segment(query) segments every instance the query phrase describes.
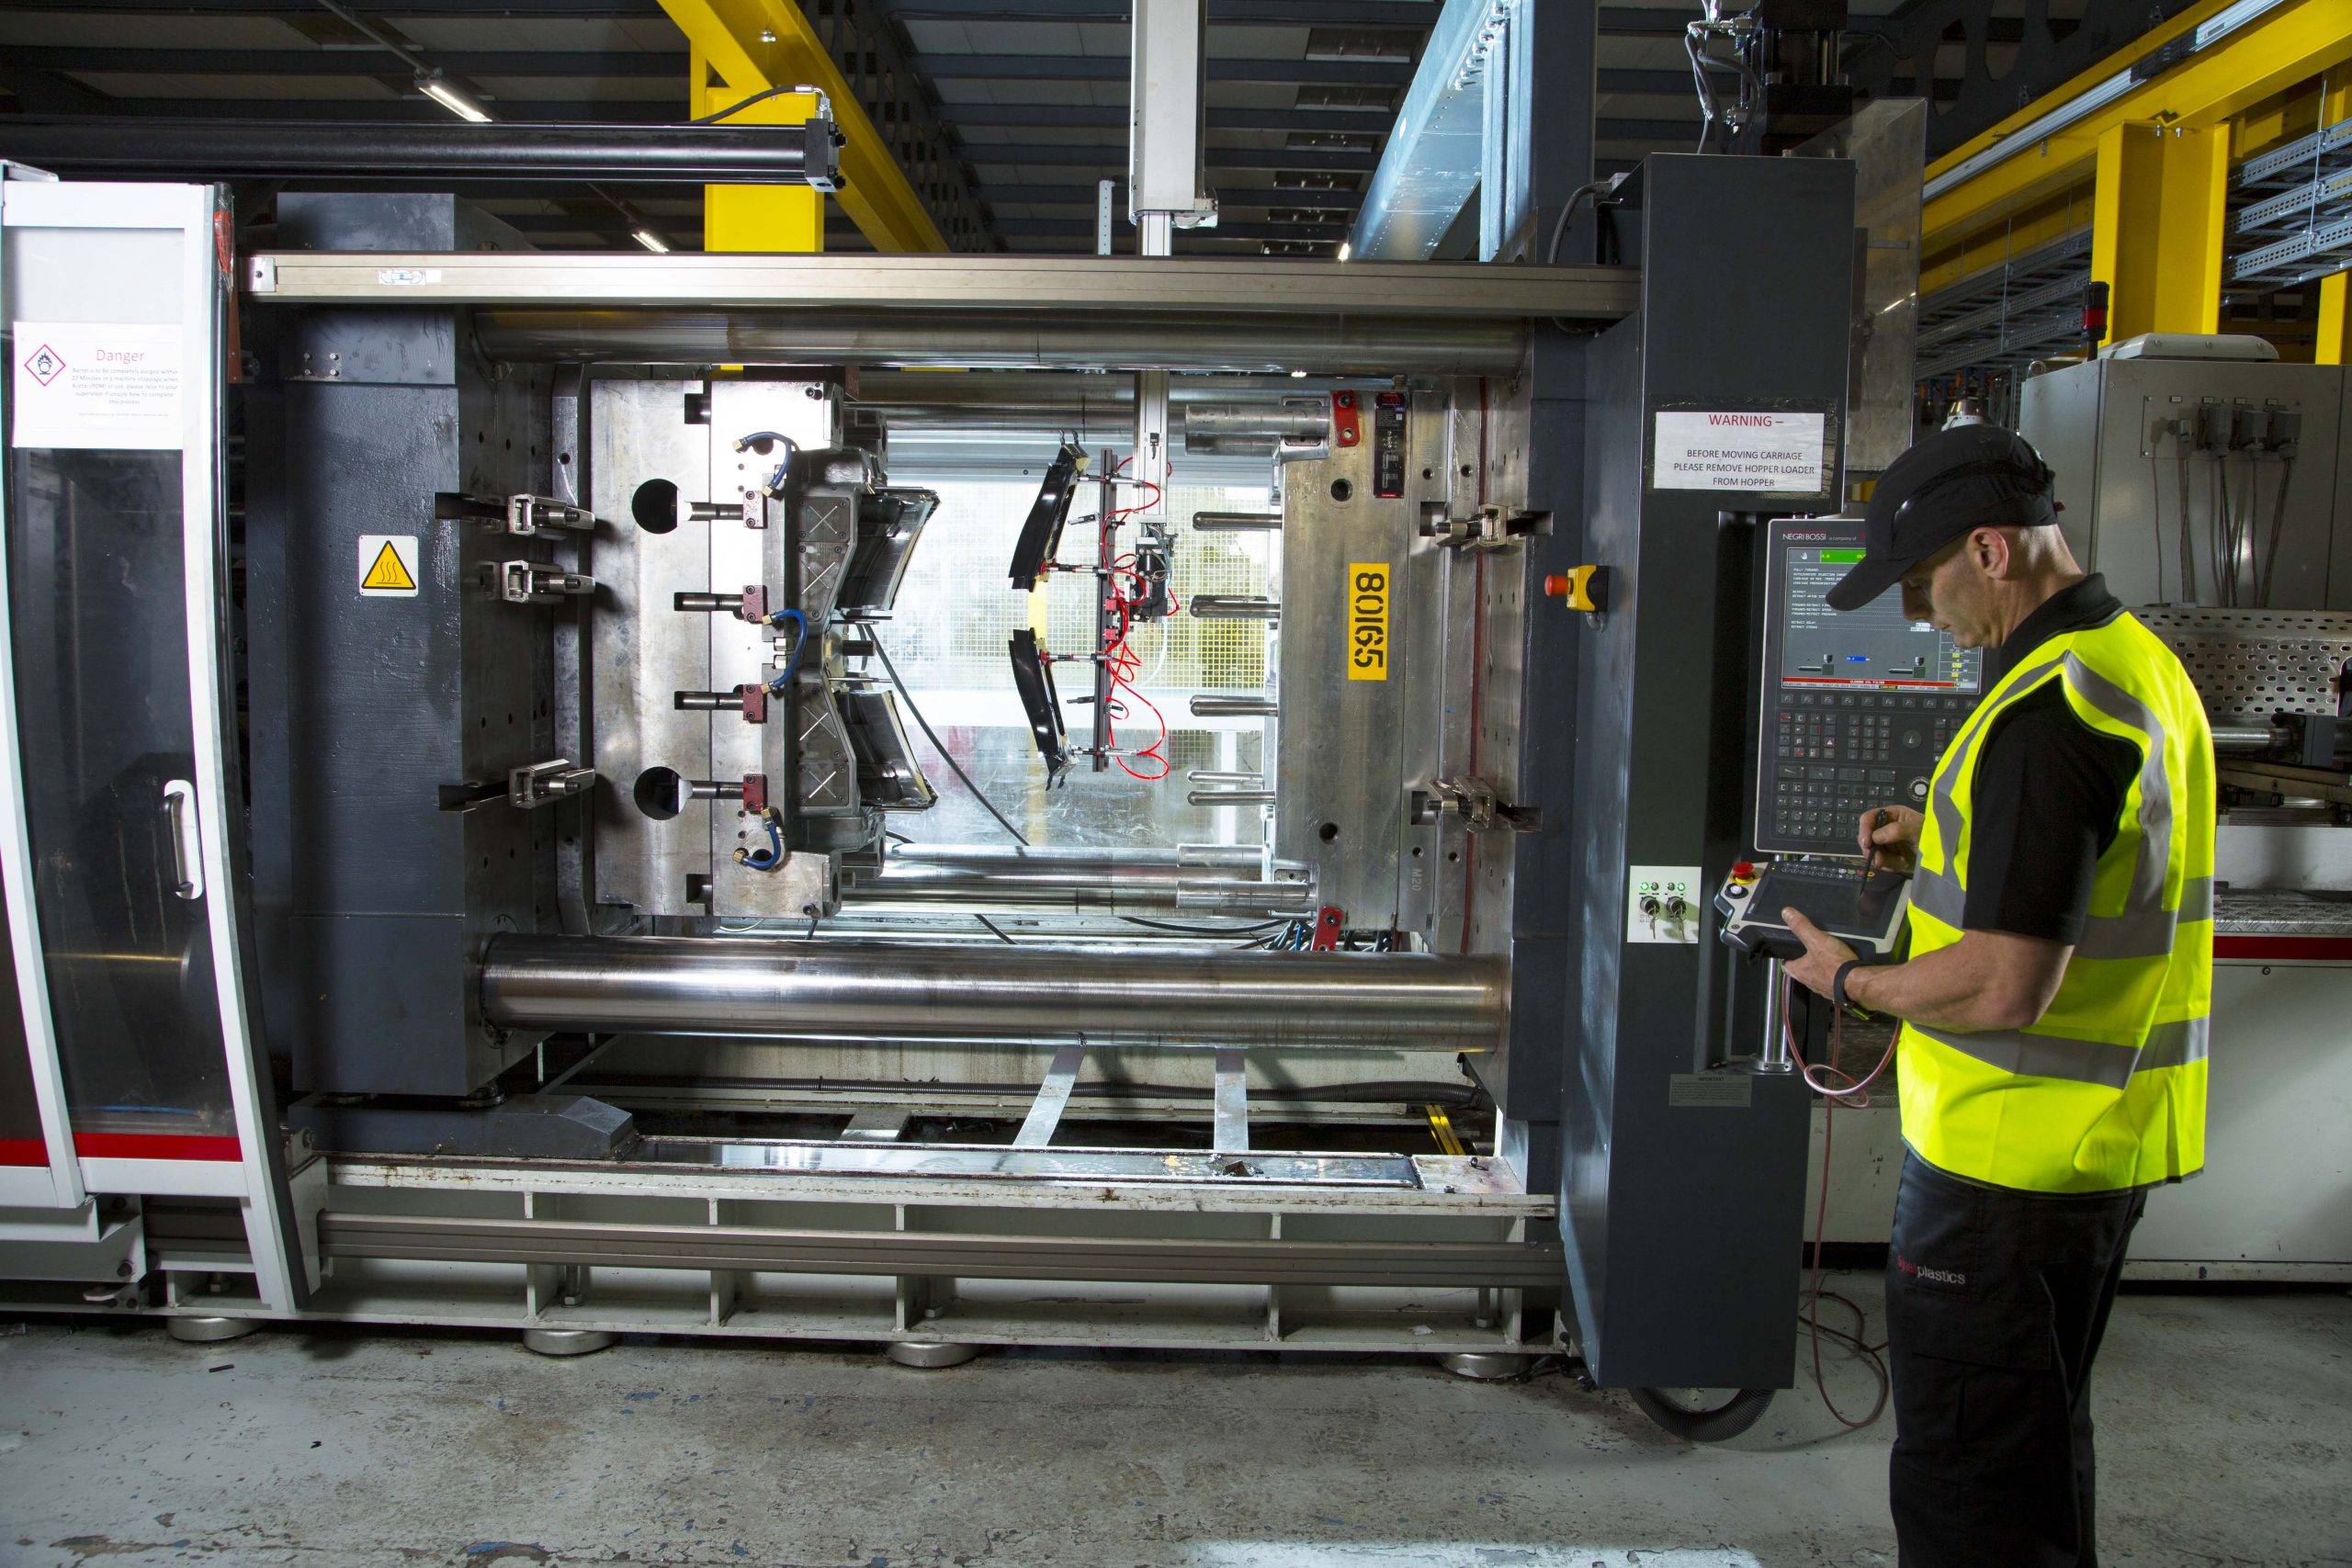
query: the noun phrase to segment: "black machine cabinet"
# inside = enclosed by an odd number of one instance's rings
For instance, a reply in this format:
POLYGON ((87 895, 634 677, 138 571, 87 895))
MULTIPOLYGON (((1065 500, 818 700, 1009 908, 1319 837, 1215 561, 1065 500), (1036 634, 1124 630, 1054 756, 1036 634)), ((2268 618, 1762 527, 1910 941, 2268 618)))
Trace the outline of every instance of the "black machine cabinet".
MULTIPOLYGON (((501 604, 491 573, 502 559, 547 557, 551 547, 435 504, 436 494, 494 498, 547 490, 548 371, 489 367, 470 348, 468 312, 444 308, 256 312, 261 379, 249 392, 248 552, 256 899, 272 1048, 291 1057, 297 1090, 445 1097, 466 1096, 530 1048, 535 1037, 500 1034, 476 1017, 470 966, 482 942, 497 929, 553 929, 555 842, 563 808, 523 811, 507 802, 509 771, 555 757, 548 607, 501 604), (365 591, 387 539, 396 543, 391 589, 365 591)), ((430 251, 523 248, 519 237, 456 197, 287 193, 278 198, 280 240, 291 247, 430 251)))
POLYGON ((1736 513, 1835 511, 1847 385, 1855 173, 1844 161, 1664 156, 1645 162, 1640 193, 1641 308, 1592 342, 1586 358, 1585 525, 1581 557, 1609 571, 1606 613, 1583 619, 1577 655, 1571 828, 1577 840, 1561 1116, 1560 1220, 1577 1335, 1596 1379, 1612 1386, 1776 1387, 1791 1382, 1805 1173, 1808 1093, 1794 1074, 1755 1071, 1761 972, 1714 940, 1638 941, 1626 912, 1634 868, 1680 867, 1712 888, 1746 852, 1754 664, 1753 531, 1736 513), (1776 489, 1738 489, 1761 466, 1776 489), (1724 460, 1724 441, 1756 448, 1724 460))

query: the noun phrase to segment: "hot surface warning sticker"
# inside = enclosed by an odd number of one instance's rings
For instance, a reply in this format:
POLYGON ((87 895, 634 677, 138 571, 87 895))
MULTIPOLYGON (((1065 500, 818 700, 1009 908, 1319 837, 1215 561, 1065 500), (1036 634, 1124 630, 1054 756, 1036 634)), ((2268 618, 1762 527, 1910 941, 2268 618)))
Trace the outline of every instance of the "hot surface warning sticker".
POLYGON ((1827 418, 1823 412, 1660 411, 1657 413, 1652 489, 1819 495, 1827 489, 1825 457, 1827 418))
POLYGON ((181 391, 181 330, 175 325, 17 321, 15 330, 11 445, 20 448, 62 449, 167 450, 181 448, 184 439, 181 391))
POLYGON ((418 536, 413 536, 360 535, 357 552, 358 591, 362 596, 388 596, 414 597, 418 592, 418 536))

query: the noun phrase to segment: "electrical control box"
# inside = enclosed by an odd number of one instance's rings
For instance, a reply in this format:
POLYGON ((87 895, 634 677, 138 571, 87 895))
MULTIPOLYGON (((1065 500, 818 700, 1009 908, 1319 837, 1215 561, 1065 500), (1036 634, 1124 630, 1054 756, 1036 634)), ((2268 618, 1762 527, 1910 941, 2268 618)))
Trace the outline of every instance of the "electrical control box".
POLYGON ((2187 358, 2211 339, 2156 339, 2147 353, 2098 359, 2029 378, 2021 389, 2019 428, 2055 472, 2060 522, 2078 559, 2129 606, 2192 604, 2211 607, 2352 610, 2352 536, 2334 525, 2352 423, 2343 417, 2347 383, 2345 367, 2187 358))
POLYGON ((1696 943, 1699 940, 1701 907, 1705 903, 1699 865, 1668 866, 1629 866, 1626 941, 1630 943, 1696 943))

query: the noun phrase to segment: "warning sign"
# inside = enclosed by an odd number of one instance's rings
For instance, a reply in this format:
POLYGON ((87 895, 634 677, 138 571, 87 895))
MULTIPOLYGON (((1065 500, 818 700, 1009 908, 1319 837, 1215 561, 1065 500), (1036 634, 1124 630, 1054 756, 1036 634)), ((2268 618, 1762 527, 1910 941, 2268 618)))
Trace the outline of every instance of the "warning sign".
POLYGON ((418 536, 364 535, 359 537, 357 555, 358 590, 362 596, 415 597, 418 592, 418 536))
POLYGON ((14 414, 9 441, 18 448, 169 450, 182 446, 185 436, 181 395, 181 330, 170 325, 24 321, 15 324, 18 350, 13 369, 14 414))
POLYGON ((1825 459, 1827 418, 1825 413, 1776 411, 1701 412, 1664 411, 1657 412, 1652 479, 1653 489, 1820 495, 1827 487, 1825 459))

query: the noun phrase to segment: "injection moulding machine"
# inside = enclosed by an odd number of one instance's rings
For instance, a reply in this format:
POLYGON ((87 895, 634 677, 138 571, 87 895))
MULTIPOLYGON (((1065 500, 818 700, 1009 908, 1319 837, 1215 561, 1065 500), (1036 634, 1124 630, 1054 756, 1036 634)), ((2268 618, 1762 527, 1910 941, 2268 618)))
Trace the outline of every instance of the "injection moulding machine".
POLYGON ((187 1337, 280 1319, 513 1326, 544 1350, 586 1349, 624 1330, 873 1341, 922 1364, 1012 1342, 1419 1350, 1488 1373, 1571 1349, 1603 1385, 1762 1389, 1791 1379, 1806 1091, 1768 1052, 1763 971, 1714 941, 1701 896, 1752 849, 1761 522, 1836 509, 1849 365, 1853 166, 1842 162, 1659 156, 1622 194, 1623 267, 1334 265, 1256 260, 543 254, 456 197, 286 193, 254 245, 218 186, 4 183, 8 379, 0 852, 16 990, 0 1051, 0 1307, 167 1317, 187 1337), (1075 575, 1080 629, 1015 632, 997 682, 1025 720, 1012 763, 942 695, 918 713, 897 669, 928 635, 899 599, 911 562, 959 526, 953 461, 890 462, 942 431, 1025 431, 1031 495, 1008 578, 965 584, 963 605, 1075 575), (1262 688, 1194 694, 1194 715, 1255 723, 1258 750, 1177 768, 1148 755, 1136 628, 1184 618, 1266 651, 1262 688), (1193 516, 1160 503, 1171 458, 1261 453, 1279 505, 1193 516), (1224 841, 1088 837, 1090 790, 1174 791, 1224 841), (1263 595, 1191 592, 1190 559, 1246 533, 1277 563, 1263 595), (945 842, 924 825, 972 802, 963 768, 1006 817, 945 842))

